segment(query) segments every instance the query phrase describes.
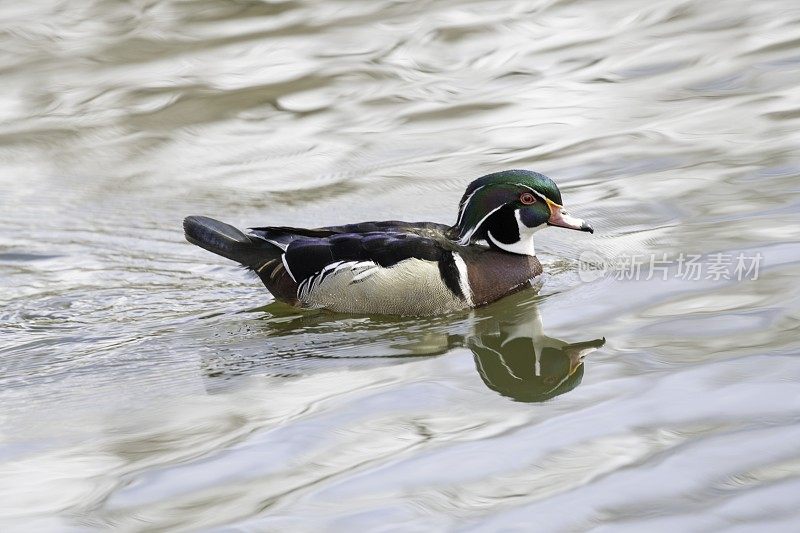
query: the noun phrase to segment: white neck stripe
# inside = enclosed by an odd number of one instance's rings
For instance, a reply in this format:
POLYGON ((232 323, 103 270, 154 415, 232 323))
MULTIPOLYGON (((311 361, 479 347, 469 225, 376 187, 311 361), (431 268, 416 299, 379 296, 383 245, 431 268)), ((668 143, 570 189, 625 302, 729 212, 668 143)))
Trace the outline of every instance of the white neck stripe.
POLYGON ((488 213, 472 228, 457 242, 461 245, 467 245, 469 242, 472 236, 480 227, 487 218, 495 212, 507 204, 502 204, 494 209, 488 213))
POLYGON ((475 189, 467 198, 464 202, 461 208, 456 225, 456 226, 460 226, 461 222, 466 211, 467 207, 475 194, 486 186, 484 185, 475 189))

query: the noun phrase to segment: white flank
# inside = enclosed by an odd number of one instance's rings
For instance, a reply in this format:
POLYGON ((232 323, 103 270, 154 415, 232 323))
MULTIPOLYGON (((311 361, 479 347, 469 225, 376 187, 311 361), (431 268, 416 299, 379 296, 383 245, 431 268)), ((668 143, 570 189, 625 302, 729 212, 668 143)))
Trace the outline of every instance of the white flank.
POLYGON ((352 262, 351 267, 350 267, 352 271, 367 267, 371 268, 377 266, 374 262, 370 261, 360 261, 356 262, 352 262))
POLYGON ((327 265, 319 272, 311 276, 311 278, 321 275, 336 269, 346 263, 343 261, 336 261, 338 262, 331 263, 327 265))
POLYGON ((467 266, 460 254, 452 251, 453 258, 459 273, 459 285, 462 292, 469 307, 474 307, 474 305, 471 290, 469 283, 467 266))
POLYGON ((298 298, 302 300, 312 297, 314 293, 323 283, 327 283, 329 279, 345 273, 352 277, 352 281, 363 279, 381 268, 372 261, 339 261, 327 265, 320 271, 303 280, 298 287, 298 298))
POLYGON ((377 273, 382 267, 378 266, 374 266, 363 271, 353 277, 352 281, 353 283, 361 281, 370 276, 377 273))
POLYGON ((305 280, 304 281, 304 289, 305 294, 309 294, 319 287, 319 286, 322 281, 323 276, 331 272, 335 273, 338 268, 346 268, 350 264, 343 261, 339 261, 327 265, 320 271, 314 274, 305 280))
POLYGON ((325 269, 303 280, 298 289, 298 299, 303 307, 324 308, 343 312, 405 314, 418 314, 427 315, 467 308, 467 301, 458 297, 444 284, 437 262, 410 258, 389 267, 382 267, 371 261, 352 261, 339 264, 324 273, 325 269))

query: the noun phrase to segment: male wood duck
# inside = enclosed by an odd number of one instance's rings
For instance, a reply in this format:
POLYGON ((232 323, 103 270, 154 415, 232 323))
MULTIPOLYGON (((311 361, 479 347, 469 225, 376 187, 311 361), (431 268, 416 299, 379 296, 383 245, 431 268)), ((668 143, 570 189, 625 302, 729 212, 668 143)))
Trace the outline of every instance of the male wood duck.
POLYGON ((483 176, 469 184, 460 202, 457 223, 453 226, 428 222, 413 223, 397 221, 368 222, 311 229, 274 226, 254 228, 245 233, 230 225, 204 216, 189 216, 183 221, 187 241, 237 262, 256 273, 276 299, 295 306, 307 308, 326 308, 332 311, 369 314, 432 315, 482 306, 522 289, 543 270, 535 255, 533 234, 540 229, 550 226, 593 232, 592 226, 564 211, 560 190, 551 179, 541 174, 525 170, 509 170, 483 176))

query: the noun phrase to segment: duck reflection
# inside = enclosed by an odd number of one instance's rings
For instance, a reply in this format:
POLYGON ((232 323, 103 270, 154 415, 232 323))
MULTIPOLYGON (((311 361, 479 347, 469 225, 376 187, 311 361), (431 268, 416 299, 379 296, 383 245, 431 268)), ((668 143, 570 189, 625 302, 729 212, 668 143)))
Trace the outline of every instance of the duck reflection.
POLYGON ((584 357, 605 344, 604 338, 575 343, 571 343, 545 335, 541 317, 536 300, 522 294, 513 296, 502 306, 492 309, 481 310, 482 317, 476 322, 476 333, 466 338, 466 346, 473 352, 477 370, 485 384, 492 390, 521 402, 541 402, 570 391, 580 384, 584 371, 584 357))
POLYGON ((232 342, 203 358, 207 387, 210 393, 228 388, 232 377, 253 374, 279 376, 288 378, 328 370, 361 369, 424 357, 442 355, 462 346, 473 352, 476 368, 483 382, 495 392, 520 402, 541 402, 572 390, 582 381, 585 355, 604 345, 605 338, 571 343, 545 335, 535 291, 524 291, 466 315, 420 319, 414 318, 358 317, 332 314, 328 312, 298 314, 296 310, 273 305, 257 310, 268 315, 255 326, 248 320, 247 331, 233 332, 225 336, 232 342))

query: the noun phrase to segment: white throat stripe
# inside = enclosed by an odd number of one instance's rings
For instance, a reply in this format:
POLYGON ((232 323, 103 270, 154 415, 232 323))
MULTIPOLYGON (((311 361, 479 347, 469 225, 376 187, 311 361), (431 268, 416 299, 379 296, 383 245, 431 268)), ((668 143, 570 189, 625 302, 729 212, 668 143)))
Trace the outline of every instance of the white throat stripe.
POLYGON ((520 210, 515 210, 515 218, 517 222, 520 240, 514 243, 507 244, 499 241, 487 230, 487 234, 492 243, 502 250, 521 255, 535 256, 535 251, 533 239, 533 235, 537 229, 526 227, 522 222, 520 216, 520 210))

